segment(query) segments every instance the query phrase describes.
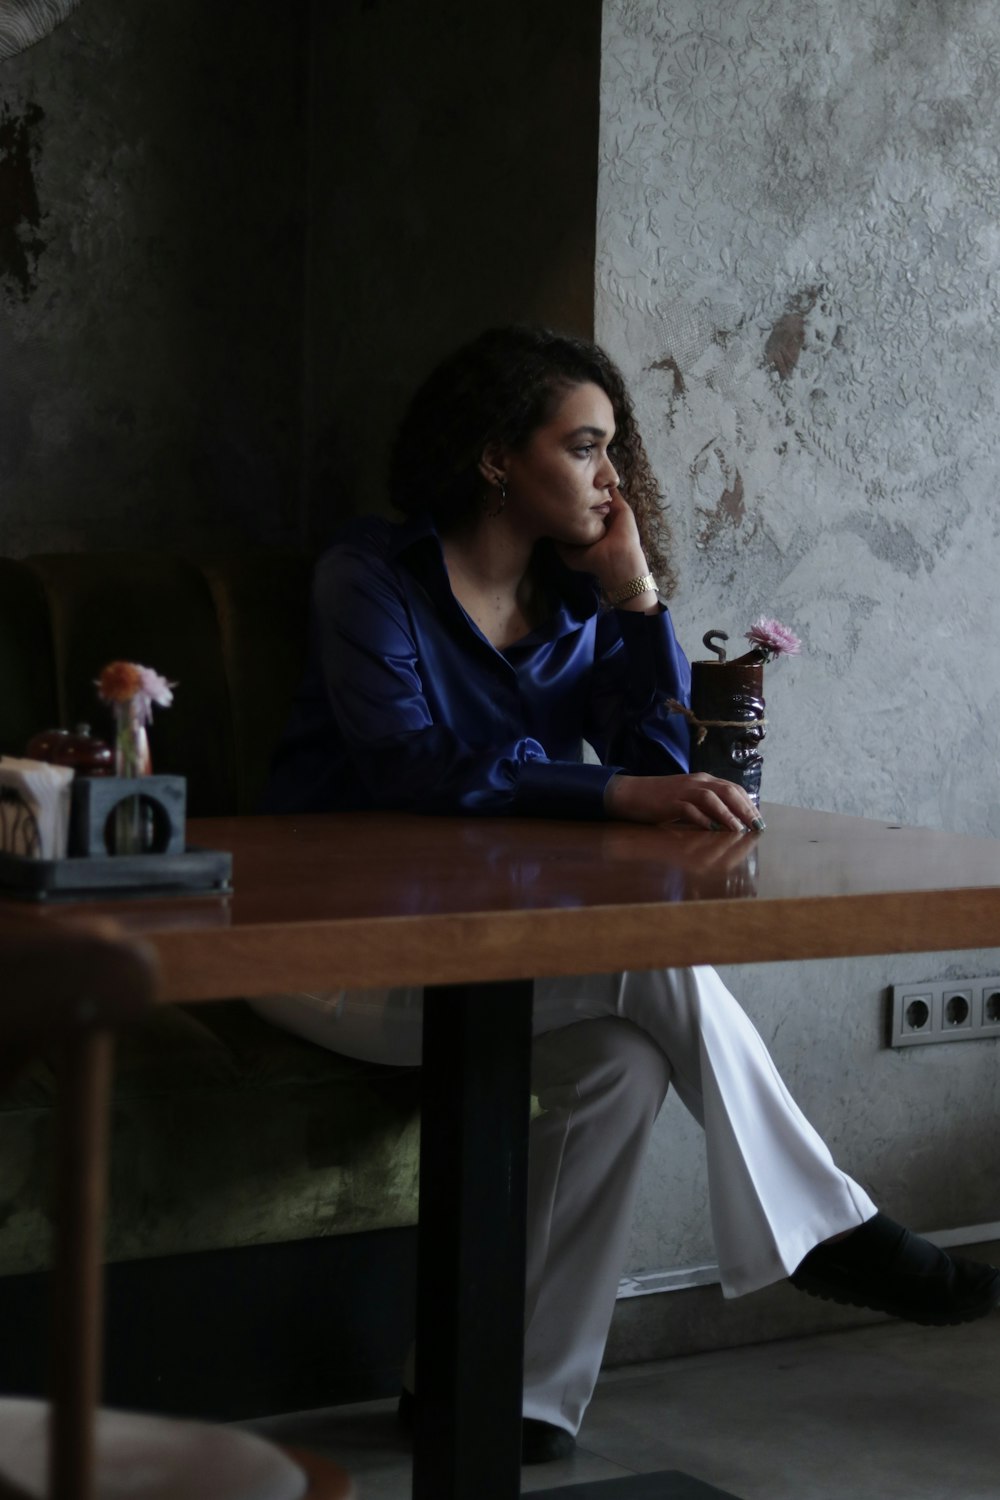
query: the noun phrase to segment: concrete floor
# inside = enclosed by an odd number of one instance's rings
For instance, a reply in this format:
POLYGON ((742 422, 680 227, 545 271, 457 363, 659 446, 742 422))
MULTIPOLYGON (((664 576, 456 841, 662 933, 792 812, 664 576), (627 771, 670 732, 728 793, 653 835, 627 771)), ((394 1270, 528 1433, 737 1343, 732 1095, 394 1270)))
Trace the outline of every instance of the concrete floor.
MULTIPOLYGON (((961 1329, 929 1330, 890 1321, 871 1327, 690 1356, 617 1370, 602 1376, 571 1460, 524 1470, 524 1491, 661 1469, 680 1469, 747 1500, 996 1500, 1000 1493, 1000 1313, 961 1329)), ((355 1476, 360 1500, 409 1500, 409 1457, 394 1421, 394 1404, 385 1401, 266 1419, 245 1425, 280 1440, 300 1443, 333 1456, 355 1476)))

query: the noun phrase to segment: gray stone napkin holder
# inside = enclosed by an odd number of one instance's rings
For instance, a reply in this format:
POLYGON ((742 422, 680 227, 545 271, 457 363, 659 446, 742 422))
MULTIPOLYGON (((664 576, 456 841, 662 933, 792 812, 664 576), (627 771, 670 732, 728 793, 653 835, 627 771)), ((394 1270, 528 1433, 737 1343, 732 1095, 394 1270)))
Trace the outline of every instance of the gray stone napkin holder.
POLYGON ((154 775, 139 777, 76 777, 73 782, 68 851, 71 857, 105 856, 112 852, 107 832, 113 827, 113 814, 118 804, 137 796, 152 817, 152 841, 149 854, 182 854, 185 850, 186 778, 180 775, 154 775))

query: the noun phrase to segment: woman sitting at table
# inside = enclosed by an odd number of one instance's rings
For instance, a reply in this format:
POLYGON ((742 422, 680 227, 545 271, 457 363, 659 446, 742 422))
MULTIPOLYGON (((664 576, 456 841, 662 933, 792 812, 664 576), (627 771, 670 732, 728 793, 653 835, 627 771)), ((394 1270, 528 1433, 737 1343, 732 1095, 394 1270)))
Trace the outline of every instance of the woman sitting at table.
MULTIPOLYGON (((399 430, 392 462, 391 497, 405 523, 366 518, 353 523, 320 562, 315 576, 311 660, 269 782, 268 811, 292 812, 390 808, 430 814, 620 819, 749 833, 764 826, 741 786, 688 771, 688 727, 666 702, 688 698, 689 670, 653 581, 668 574, 660 500, 621 375, 599 347, 542 330, 510 328, 487 332, 440 365, 417 393, 399 430), (594 748, 600 764, 584 762, 583 742, 594 748)), ((735 1297, 788 1276, 801 1291, 928 1324, 957 1323, 981 1316, 1000 1301, 1000 1272, 947 1255, 888 1219, 843 1171, 790 1097, 758 1033, 712 969, 699 968, 538 980, 534 1012, 533 1084, 543 1110, 531 1125, 524 1419, 524 1460, 537 1461, 569 1452, 597 1378, 618 1285, 640 1168, 653 1124, 670 1082, 705 1130, 712 1221, 724 1294, 735 1297)), ((421 990, 389 990, 278 997, 256 1005, 267 1018, 342 1053, 390 1064, 420 1061, 421 990)))

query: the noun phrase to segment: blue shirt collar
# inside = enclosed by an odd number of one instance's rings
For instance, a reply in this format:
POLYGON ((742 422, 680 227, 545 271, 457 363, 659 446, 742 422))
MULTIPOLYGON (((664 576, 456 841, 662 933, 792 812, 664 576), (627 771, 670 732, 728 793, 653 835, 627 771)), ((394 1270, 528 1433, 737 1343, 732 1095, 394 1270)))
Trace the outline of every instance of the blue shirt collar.
MULTIPOLYGON (((432 517, 420 513, 394 526, 387 550, 390 557, 404 564, 417 576, 440 605, 453 599, 443 558, 440 539, 432 517)), ((545 574, 558 602, 555 615, 540 628, 542 633, 551 638, 565 634, 597 614, 600 607, 600 588, 594 575, 569 568, 549 544, 543 544, 545 574)))

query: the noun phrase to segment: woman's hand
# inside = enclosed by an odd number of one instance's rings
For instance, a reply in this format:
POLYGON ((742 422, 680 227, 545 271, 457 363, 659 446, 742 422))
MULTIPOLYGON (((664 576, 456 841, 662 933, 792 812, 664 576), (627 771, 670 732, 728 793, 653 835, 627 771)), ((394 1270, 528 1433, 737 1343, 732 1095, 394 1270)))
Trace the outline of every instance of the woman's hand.
POLYGON ((610 509, 604 521, 604 535, 595 542, 585 546, 560 545, 557 549, 562 560, 571 568, 596 574, 605 592, 611 593, 633 579, 645 576, 649 571, 642 547, 634 513, 615 486, 607 492, 610 509))
POLYGON ((605 793, 605 808, 610 817, 649 823, 688 823, 704 829, 722 829, 741 833, 748 829, 758 830, 765 827, 758 811, 744 790, 734 783, 702 773, 641 777, 619 774, 612 778, 605 793))

